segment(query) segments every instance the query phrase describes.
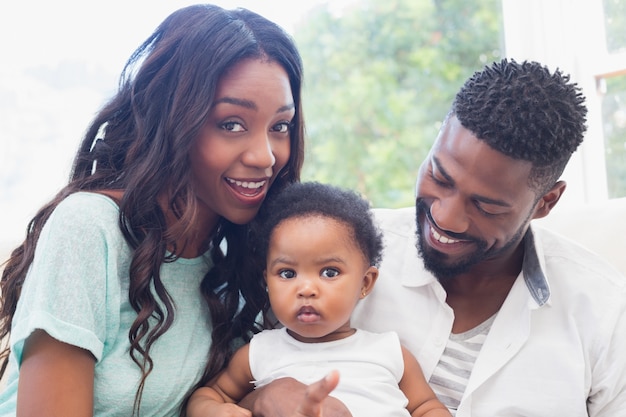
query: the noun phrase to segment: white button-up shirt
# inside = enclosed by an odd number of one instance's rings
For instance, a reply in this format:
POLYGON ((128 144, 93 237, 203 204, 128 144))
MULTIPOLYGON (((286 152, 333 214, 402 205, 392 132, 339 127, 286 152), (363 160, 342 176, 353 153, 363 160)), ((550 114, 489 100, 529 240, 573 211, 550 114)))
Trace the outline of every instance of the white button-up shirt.
MULTIPOLYGON (((510 416, 539 417, 626 416, 626 278, 598 257, 572 242, 533 225, 525 238, 525 256, 523 269, 498 314, 477 359, 456 415, 460 417, 483 417, 510 416)), ((446 303, 446 293, 435 277, 424 268, 416 250, 415 208, 401 209, 378 209, 374 211, 385 236, 385 251, 379 278, 372 293, 359 303, 353 317, 352 326, 372 331, 394 330, 400 335, 401 341, 418 359, 428 380, 443 352, 453 324, 454 313, 446 303)))

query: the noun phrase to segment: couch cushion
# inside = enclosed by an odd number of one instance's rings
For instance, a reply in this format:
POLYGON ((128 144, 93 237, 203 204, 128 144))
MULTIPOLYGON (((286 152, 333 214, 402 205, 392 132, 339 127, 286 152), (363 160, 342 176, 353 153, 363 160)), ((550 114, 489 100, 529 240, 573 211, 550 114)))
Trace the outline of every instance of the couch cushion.
POLYGON ((598 203, 592 203, 581 206, 568 206, 560 207, 558 204, 546 218, 533 220, 535 225, 548 228, 583 245, 592 251, 602 256, 616 267, 626 276, 626 198, 617 198, 598 203))

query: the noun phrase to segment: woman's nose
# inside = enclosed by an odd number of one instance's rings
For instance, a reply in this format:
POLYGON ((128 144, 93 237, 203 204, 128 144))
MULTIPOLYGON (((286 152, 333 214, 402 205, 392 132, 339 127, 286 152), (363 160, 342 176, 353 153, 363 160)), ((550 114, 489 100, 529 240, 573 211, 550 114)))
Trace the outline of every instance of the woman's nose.
POLYGON ((246 165, 263 169, 267 169, 273 167, 276 161, 272 148, 270 139, 268 134, 266 132, 255 135, 251 139, 250 144, 243 156, 243 161, 246 165))

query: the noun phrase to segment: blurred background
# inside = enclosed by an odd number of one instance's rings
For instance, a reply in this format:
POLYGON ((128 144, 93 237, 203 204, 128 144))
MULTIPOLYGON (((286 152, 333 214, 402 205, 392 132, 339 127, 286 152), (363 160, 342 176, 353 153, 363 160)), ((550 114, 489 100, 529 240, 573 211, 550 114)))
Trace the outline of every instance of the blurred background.
MULTIPOLYGON (((304 103, 308 137, 303 179, 328 182, 358 190, 377 207, 412 206, 414 181, 420 163, 432 143, 456 91, 467 77, 487 64, 504 57, 535 60, 568 73, 583 88, 590 109, 588 136, 564 173, 569 188, 561 205, 578 205, 626 196, 626 0, 331 0, 215 0, 221 7, 247 7, 277 22, 293 35, 303 56, 305 70, 304 103)), ((0 240, 0 264, 8 257, 10 250, 22 240, 28 222, 39 207, 52 197, 68 178, 72 156, 88 124, 103 103, 114 93, 122 67, 132 52, 171 11, 196 1, 132 0, 87 1, 35 0, 3 2, 0 8, 0 240)))

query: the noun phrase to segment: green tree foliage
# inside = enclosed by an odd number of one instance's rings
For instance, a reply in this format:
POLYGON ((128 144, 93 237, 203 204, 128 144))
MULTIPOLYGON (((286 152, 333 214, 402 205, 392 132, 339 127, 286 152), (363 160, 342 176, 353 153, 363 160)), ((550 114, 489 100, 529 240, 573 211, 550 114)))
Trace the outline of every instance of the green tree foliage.
POLYGON ((626 50, 626 0, 603 0, 605 19, 606 39, 608 52, 616 52, 626 50))
POLYGON ((314 9, 294 34, 303 57, 305 70, 304 101, 308 138, 303 179, 332 183, 359 191, 377 207, 399 207, 413 204, 415 178, 420 164, 434 140, 455 93, 466 78, 489 62, 501 58, 501 16, 499 0, 359 0, 337 15, 327 4, 314 9))

